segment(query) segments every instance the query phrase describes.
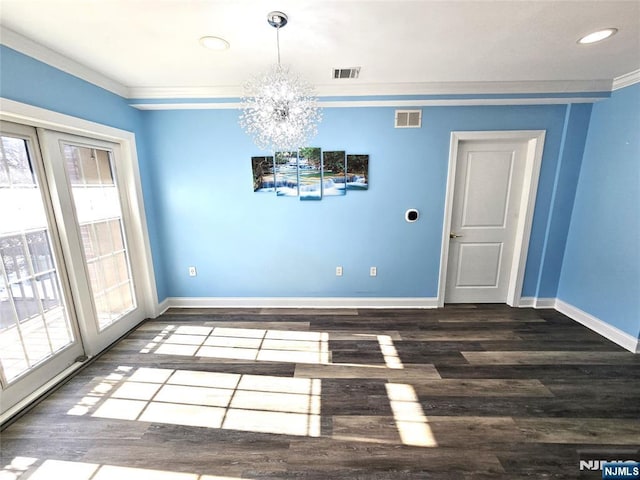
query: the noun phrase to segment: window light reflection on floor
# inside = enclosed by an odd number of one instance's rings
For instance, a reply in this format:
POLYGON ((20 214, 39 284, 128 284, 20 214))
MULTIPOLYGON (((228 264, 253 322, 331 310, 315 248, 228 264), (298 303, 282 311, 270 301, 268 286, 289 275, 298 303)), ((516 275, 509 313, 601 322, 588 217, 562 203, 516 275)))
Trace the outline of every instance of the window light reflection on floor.
POLYGON ((250 360, 295 362, 300 363, 329 363, 328 333, 303 331, 287 331, 241 328, 186 326, 176 327, 169 325, 148 344, 140 352, 149 353, 250 360))
MULTIPOLYGON (((237 477, 206 475, 160 470, 127 467, 80 462, 47 459, 28 476, 29 480, 50 480, 54 479, 75 480, 241 480, 237 477)), ((0 470, 0 480, 18 480, 29 469, 39 461, 35 458, 25 457, 17 457, 8 465, 0 470)))
POLYGON ((406 445, 425 447, 437 447, 437 443, 428 422, 413 386, 406 384, 387 383, 385 385, 396 425, 402 441, 406 445))
MULTIPOLYGON (((296 331, 225 327, 181 326, 168 325, 139 352, 144 354, 148 353, 257 361, 270 361, 313 364, 333 364, 329 347, 329 336, 327 332, 296 331)), ((358 336, 378 343, 386 368, 397 369, 404 368, 390 335, 381 335, 367 334, 358 336)))
POLYGON ((25 472, 31 468, 39 459, 31 457, 25 457, 19 456, 13 458, 11 462, 3 467, 0 471, 0 480, 16 480, 22 476, 25 472))
POLYGON ((388 335, 377 335, 377 339, 386 365, 388 368, 395 369, 403 369, 404 367, 399 357, 393 342, 392 338, 388 335))
POLYGON ((279 377, 196 371, 149 368, 136 368, 121 366, 96 386, 72 408, 67 413, 71 415, 90 415, 94 417, 142 421, 266 433, 316 437, 320 436, 320 411, 321 379, 279 377))

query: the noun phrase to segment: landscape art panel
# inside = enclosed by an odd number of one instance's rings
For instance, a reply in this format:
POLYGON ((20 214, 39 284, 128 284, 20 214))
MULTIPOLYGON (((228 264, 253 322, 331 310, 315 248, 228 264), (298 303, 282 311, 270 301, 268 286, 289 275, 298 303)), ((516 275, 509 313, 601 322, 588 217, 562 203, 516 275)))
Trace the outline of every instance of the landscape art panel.
POLYGON ((297 152, 293 151, 283 151, 275 153, 275 184, 276 194, 279 196, 298 196, 299 192, 298 181, 298 163, 297 152))
POLYGON ((345 151, 325 151, 323 154, 323 165, 322 170, 323 174, 323 178, 322 182, 323 186, 323 196, 342 196, 346 194, 346 158, 345 151))
POLYGON ((346 172, 347 181, 346 186, 347 190, 367 190, 369 181, 368 176, 369 155, 347 155, 347 174, 346 172))
POLYGON ((262 157, 251 157, 253 176, 253 188, 254 192, 275 192, 274 163, 274 157, 270 156, 264 156, 262 157))
POLYGON ((299 194, 301 200, 320 200, 322 197, 322 172, 321 149, 317 147, 300 148, 298 156, 299 194))

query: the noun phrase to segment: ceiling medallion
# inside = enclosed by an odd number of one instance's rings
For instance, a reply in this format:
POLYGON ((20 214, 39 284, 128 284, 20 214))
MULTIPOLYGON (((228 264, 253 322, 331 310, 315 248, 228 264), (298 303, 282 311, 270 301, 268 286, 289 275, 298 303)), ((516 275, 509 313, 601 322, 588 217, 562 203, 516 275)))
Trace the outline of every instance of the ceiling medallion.
POLYGON ((242 113, 240 117, 240 126, 252 137, 259 148, 266 151, 282 151, 295 150, 308 144, 310 139, 317 134, 317 126, 322 117, 313 88, 307 83, 281 65, 280 60, 279 32, 288 22, 288 16, 281 12, 275 11, 268 14, 268 23, 276 29, 278 63, 267 72, 249 81, 245 86, 245 95, 242 99, 242 113))

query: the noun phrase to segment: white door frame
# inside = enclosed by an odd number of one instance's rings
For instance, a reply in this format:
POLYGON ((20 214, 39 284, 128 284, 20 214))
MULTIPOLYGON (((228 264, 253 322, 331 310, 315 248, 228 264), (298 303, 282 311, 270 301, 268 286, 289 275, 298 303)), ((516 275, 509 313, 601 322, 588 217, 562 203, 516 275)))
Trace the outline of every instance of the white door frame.
POLYGON ((517 222, 512 265, 510 276, 506 303, 513 307, 519 306, 520 302, 532 223, 535 205, 539 176, 546 130, 524 130, 522 131, 464 131, 451 133, 450 148, 442 239, 438 294, 437 301, 438 307, 444 307, 446 280, 448 262, 451 222, 459 142, 465 141, 482 140, 489 141, 494 140, 527 141, 526 161, 521 199, 517 222))

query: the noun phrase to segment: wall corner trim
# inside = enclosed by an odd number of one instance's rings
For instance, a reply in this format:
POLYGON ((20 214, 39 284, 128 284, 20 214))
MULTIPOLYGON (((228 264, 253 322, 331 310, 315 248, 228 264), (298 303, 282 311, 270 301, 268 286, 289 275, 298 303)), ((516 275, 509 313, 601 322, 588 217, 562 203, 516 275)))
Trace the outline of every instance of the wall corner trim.
POLYGON ((639 339, 625 332, 584 311, 570 304, 559 299, 555 299, 555 308, 556 310, 606 338, 633 353, 640 353, 640 343, 639 339))
POLYGON ((521 308, 549 309, 554 309, 556 300, 555 298, 549 298, 527 297, 521 297, 518 307, 521 308))
POLYGON ((438 308, 437 299, 430 297, 169 297, 159 305, 158 312, 162 307, 189 308, 438 308))
POLYGON ((169 298, 165 298, 162 302, 158 303, 158 304, 155 309, 153 318, 156 318, 166 312, 170 307, 170 300, 169 298))

